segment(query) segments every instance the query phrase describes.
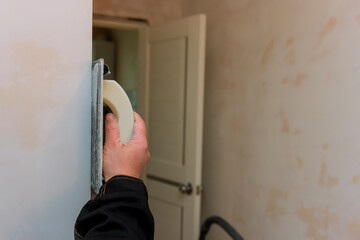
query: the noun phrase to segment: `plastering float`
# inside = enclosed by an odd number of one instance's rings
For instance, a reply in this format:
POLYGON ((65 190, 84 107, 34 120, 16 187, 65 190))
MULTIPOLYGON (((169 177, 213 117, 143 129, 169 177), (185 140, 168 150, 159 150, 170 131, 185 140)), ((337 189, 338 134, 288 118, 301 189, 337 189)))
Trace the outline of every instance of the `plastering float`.
POLYGON ((120 132, 120 140, 125 143, 129 141, 132 135, 134 119, 133 110, 129 99, 127 95, 120 85, 115 80, 104 80, 103 78, 109 71, 108 67, 104 64, 104 59, 100 59, 93 62, 92 66, 91 91, 91 191, 98 195, 103 179, 102 175, 103 173, 102 167, 103 141, 103 107, 104 103, 110 108, 117 118, 120 132))

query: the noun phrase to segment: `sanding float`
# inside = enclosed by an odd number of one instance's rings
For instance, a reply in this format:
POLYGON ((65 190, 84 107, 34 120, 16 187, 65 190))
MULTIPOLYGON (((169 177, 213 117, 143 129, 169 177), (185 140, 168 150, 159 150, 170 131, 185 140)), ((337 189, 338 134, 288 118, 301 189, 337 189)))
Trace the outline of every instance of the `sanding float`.
POLYGON ((133 110, 129 98, 121 86, 115 80, 104 80, 103 78, 109 71, 108 67, 104 64, 104 59, 100 59, 93 62, 92 66, 91 99, 91 191, 98 194, 103 182, 102 156, 103 154, 103 113, 104 103, 108 106, 117 118, 119 127, 121 141, 125 143, 131 139, 133 128, 134 119, 133 110))

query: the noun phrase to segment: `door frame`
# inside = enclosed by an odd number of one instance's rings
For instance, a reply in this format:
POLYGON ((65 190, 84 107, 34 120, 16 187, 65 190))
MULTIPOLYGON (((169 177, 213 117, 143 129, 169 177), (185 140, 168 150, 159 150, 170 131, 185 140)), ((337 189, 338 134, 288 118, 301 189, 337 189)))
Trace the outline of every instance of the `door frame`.
MULTIPOLYGON (((139 34, 138 51, 138 60, 139 58, 138 69, 139 76, 138 83, 138 107, 137 112, 144 120, 148 130, 147 121, 148 123, 148 104, 149 88, 148 90, 149 82, 149 78, 148 74, 149 70, 149 50, 148 46, 149 32, 149 23, 125 19, 123 18, 100 15, 95 14, 93 17, 93 23, 92 27, 98 27, 110 29, 115 30, 137 30, 139 34)), ((142 178, 146 185, 147 168, 145 167, 141 178, 142 178)))

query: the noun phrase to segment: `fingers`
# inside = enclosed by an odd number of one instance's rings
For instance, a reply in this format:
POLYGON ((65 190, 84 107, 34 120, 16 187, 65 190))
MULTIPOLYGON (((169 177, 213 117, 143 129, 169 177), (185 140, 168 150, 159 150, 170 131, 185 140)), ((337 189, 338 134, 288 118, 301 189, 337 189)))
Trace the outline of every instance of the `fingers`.
POLYGON ((109 112, 106 116, 105 121, 105 128, 106 136, 105 143, 111 143, 116 141, 120 141, 119 127, 118 126, 117 120, 114 114, 110 113, 109 112))
POLYGON ((146 143, 146 128, 145 124, 143 120, 138 114, 134 112, 134 116, 135 120, 133 130, 132 141, 145 141, 146 143))

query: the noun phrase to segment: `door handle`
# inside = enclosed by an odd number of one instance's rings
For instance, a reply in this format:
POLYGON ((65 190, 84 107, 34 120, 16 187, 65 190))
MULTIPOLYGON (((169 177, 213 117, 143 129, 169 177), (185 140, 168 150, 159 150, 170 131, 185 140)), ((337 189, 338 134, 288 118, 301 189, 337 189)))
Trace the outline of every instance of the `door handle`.
POLYGON ((193 189, 191 183, 187 183, 185 184, 181 184, 179 187, 179 191, 184 194, 191 195, 193 191, 193 189))

